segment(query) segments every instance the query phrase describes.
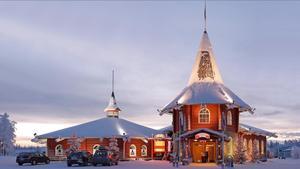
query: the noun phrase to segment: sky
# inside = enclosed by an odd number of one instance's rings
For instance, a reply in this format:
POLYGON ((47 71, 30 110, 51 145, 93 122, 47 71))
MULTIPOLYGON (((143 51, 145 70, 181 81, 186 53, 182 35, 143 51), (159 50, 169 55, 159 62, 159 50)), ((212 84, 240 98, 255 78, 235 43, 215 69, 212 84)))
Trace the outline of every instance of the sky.
MULTIPOLYGON (((0 1, 0 113, 8 112, 12 120, 17 121, 17 144, 29 145, 34 133, 41 134, 104 117, 103 110, 108 103, 111 90, 111 70, 115 69, 115 90, 117 101, 122 110, 121 117, 152 128, 160 128, 171 124, 171 116, 167 115, 160 116, 157 111, 173 99, 187 84, 203 30, 203 1, 129 1, 125 2, 117 1, 109 2, 105 1, 41 2, 33 1, 29 2, 8 2, 0 1)), ((278 133, 284 138, 300 138, 300 98, 300 55, 300 21, 300 1, 207 1, 207 26, 217 63, 225 84, 246 102, 256 108, 254 116, 248 113, 241 114, 241 122, 278 133)))

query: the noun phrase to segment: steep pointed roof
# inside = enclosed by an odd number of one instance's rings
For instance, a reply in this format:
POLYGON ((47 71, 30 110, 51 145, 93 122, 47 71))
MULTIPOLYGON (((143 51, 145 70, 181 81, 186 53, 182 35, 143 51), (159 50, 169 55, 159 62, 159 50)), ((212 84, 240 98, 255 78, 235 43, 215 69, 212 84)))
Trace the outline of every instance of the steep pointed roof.
POLYGON ((37 136, 36 137, 37 139, 58 138, 68 138, 75 134, 77 137, 94 138, 106 138, 114 136, 115 137, 121 137, 125 135, 128 137, 144 137, 148 138, 158 133, 158 131, 154 129, 143 126, 129 121, 124 119, 118 118, 111 118, 105 117, 107 118, 103 118, 85 123, 71 127, 56 131, 37 136))
POLYGON ((114 92, 114 69, 112 72, 112 91, 110 99, 108 106, 104 109, 104 113, 105 112, 107 113, 107 117, 113 117, 117 118, 119 117, 119 113, 121 110, 117 105, 117 104, 114 92))
POLYGON ((211 43, 210 42, 207 31, 204 31, 203 35, 202 36, 199 49, 197 53, 195 62, 193 66, 192 72, 189 80, 188 85, 190 85, 196 82, 210 82, 223 83, 223 81, 217 65, 215 59, 213 52, 211 43))
POLYGON ((160 114, 169 113, 171 109, 177 108, 183 105, 204 104, 223 104, 230 105, 233 107, 238 107, 242 111, 248 111, 252 112, 252 108, 228 88, 224 84, 216 62, 210 41, 208 35, 207 31, 205 30, 202 36, 199 49, 197 53, 196 58, 190 77, 188 84, 178 96, 163 108, 160 112, 160 114))
POLYGON ((108 106, 103 110, 108 113, 111 112, 120 112, 121 110, 117 105, 117 104, 114 92, 112 92, 108 106))

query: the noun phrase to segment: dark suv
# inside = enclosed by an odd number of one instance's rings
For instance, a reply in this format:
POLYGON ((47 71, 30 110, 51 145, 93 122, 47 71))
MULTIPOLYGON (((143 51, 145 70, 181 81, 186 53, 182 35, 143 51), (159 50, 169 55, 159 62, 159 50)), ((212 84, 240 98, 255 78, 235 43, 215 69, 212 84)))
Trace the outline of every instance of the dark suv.
POLYGON ((118 165, 119 157, 119 156, 118 152, 109 150, 104 148, 99 148, 101 149, 97 150, 93 156, 92 162, 94 166, 98 166, 96 165, 100 164, 104 166, 118 165))
POLYGON ((17 156, 16 160, 16 163, 20 164, 18 165, 23 165, 25 163, 31 163, 31 165, 35 165, 39 163, 43 163, 48 164, 50 163, 50 159, 44 154, 36 152, 23 152, 25 153, 21 153, 17 156))
POLYGON ((73 165, 73 164, 77 164, 81 166, 86 166, 90 163, 91 163, 92 156, 89 152, 83 151, 79 151, 81 152, 73 152, 68 155, 67 160, 67 166, 69 166, 69 167, 73 165))

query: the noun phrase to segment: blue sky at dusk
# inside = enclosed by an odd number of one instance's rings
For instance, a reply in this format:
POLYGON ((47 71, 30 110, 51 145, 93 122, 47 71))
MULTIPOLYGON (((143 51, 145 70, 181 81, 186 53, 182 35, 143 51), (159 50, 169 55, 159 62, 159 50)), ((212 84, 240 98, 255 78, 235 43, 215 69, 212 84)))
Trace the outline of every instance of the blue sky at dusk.
MULTIPOLYGON (((192 67, 203 30, 203 1, 187 1, 139 2, 135 1, 125 2, 92 2, 75 1, 73 2, 0 2, 0 113, 8 112, 13 120, 17 122, 18 143, 24 144, 35 132, 39 134, 100 118, 105 117, 103 110, 108 102, 111 90, 111 70, 115 68, 116 96, 118 103, 122 110, 120 117, 154 128, 160 128, 171 124, 171 115, 159 116, 157 111, 169 102, 186 86, 192 67)), ((256 110, 254 115, 242 113, 242 122, 276 132, 284 133, 293 132, 292 136, 300 136, 299 112, 300 108, 300 55, 300 21, 300 2, 294 1, 241 1, 207 1, 208 33, 214 49, 215 56, 225 84, 256 110)))

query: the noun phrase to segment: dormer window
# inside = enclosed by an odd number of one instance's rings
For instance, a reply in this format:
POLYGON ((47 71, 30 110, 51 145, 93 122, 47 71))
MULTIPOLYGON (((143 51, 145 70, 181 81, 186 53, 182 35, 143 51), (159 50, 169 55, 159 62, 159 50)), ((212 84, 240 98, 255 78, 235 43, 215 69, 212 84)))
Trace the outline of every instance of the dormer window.
POLYGON ((231 111, 228 111, 227 114, 227 125, 232 125, 232 115, 231 111))
POLYGON ((204 123, 205 124, 210 123, 210 113, 209 108, 208 110, 205 106, 204 108, 201 108, 199 114, 198 123, 204 123))

